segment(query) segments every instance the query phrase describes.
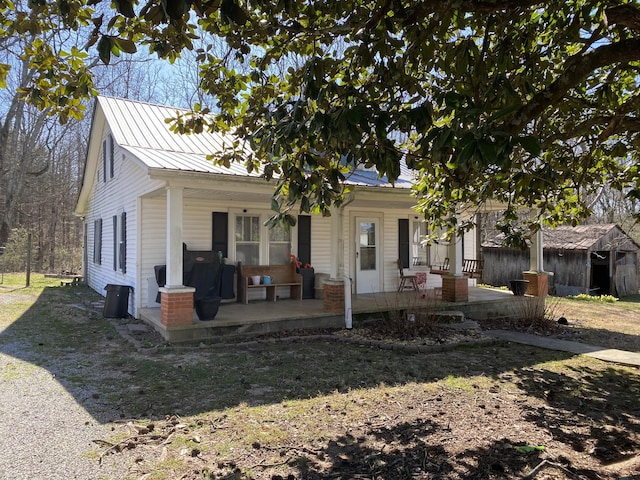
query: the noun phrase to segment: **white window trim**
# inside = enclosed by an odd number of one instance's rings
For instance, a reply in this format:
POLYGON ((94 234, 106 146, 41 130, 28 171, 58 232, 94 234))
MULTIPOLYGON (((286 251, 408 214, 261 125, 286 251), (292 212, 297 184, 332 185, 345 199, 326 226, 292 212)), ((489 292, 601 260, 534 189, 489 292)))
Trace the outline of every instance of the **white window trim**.
POLYGON ((414 239, 414 235, 416 224, 424 224, 426 229, 427 225, 424 219, 419 216, 416 220, 415 216, 409 216, 409 220, 410 256, 409 263, 410 261, 410 269, 416 266, 414 263, 415 253, 419 251, 419 249, 424 247, 425 251, 424 258, 422 263, 417 266, 421 267, 425 267, 430 265, 431 261, 431 257, 430 246, 426 245, 422 247, 420 243, 420 239, 417 240, 418 244, 414 239))
MULTIPOLYGON (((260 235, 259 258, 259 265, 267 265, 269 261, 269 228, 263 224, 273 215, 273 211, 261 209, 231 209, 228 211, 229 217, 228 241, 229 249, 229 256, 233 255, 233 262, 237 261, 236 256, 236 241, 235 234, 236 218, 239 216, 257 216, 260 220, 260 235)), ((290 240, 291 248, 291 253, 297 256, 298 254, 297 250, 298 230, 297 225, 291 228, 291 236, 290 240)))
POLYGON ((112 249, 115 255, 114 264, 116 268, 113 271, 116 273, 125 276, 122 266, 126 264, 126 252, 125 257, 121 263, 121 244, 123 224, 123 213, 125 212, 124 208, 119 208, 115 215, 113 215, 117 217, 116 227, 116 231, 112 232, 115 245, 112 245, 112 249))

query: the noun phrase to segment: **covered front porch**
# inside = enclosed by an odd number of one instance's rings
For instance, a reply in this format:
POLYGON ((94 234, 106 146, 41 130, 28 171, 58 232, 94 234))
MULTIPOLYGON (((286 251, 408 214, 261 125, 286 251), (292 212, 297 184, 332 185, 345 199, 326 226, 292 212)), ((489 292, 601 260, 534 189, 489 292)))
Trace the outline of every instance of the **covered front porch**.
MULTIPOLYGON (((257 300, 245 304, 234 302, 222 304, 215 319, 211 321, 199 321, 194 312, 193 323, 184 326, 168 327, 161 321, 161 308, 143 308, 140 312, 140 318, 155 328, 168 342, 182 342, 211 340, 230 335, 251 335, 273 333, 287 330, 335 328, 345 327, 345 314, 327 312, 322 299, 309 299, 301 300, 283 299, 275 302, 257 300)), ((384 312, 417 311, 451 311, 462 312, 466 318, 477 320, 488 318, 515 318, 523 312, 522 303, 537 301, 536 297, 527 296, 517 297, 508 291, 470 286, 468 290, 468 300, 464 302, 447 302, 436 296, 433 288, 423 292, 406 291, 402 292, 386 292, 352 295, 352 306, 353 326, 362 322, 381 319, 384 312)))
MULTIPOLYGON (((427 284, 434 287, 428 264, 412 262, 410 252, 414 242, 408 235, 420 233, 411 226, 422 221, 412 210, 413 200, 404 189, 362 187, 354 190, 340 207, 334 208, 330 217, 309 216, 305 233, 297 224, 283 242, 271 239, 265 221, 271 213, 263 208, 273 192, 263 184, 227 179, 166 178, 162 171, 157 178, 167 180, 167 184, 146 194, 140 203, 142 222, 140 244, 142 270, 138 284, 145 278, 153 284, 157 282, 151 275, 157 265, 166 264, 166 279, 153 294, 137 289, 137 316, 151 324, 169 341, 205 340, 225 334, 261 333, 300 328, 321 328, 344 325, 344 281, 352 282, 353 304, 350 311, 359 321, 383 311, 405 309, 421 297, 421 293, 396 294, 402 269, 411 276, 428 275, 427 284), (184 284, 184 250, 216 252, 230 265, 278 265, 286 258, 273 257, 272 252, 290 253, 327 275, 333 294, 325 293, 325 302, 315 300, 266 302, 253 296, 247 305, 236 305, 232 298, 240 293, 238 288, 221 306, 216 320, 200 322, 194 314, 194 288, 184 284), (159 289, 161 308, 153 301, 159 289), (329 304, 326 299, 330 294, 336 301, 329 304)), ((482 318, 484 309, 474 308, 485 301, 500 302, 512 293, 475 288, 475 282, 468 279, 463 270, 465 250, 474 250, 457 235, 446 247, 449 264, 448 275, 436 276, 441 294, 437 308, 461 311, 471 318, 482 318)), ((531 271, 524 275, 533 296, 546 293, 546 276, 542 271, 541 238, 535 237, 531 250, 531 271)), ((512 301, 503 306, 489 308, 498 318, 513 315, 512 301)), ((235 285, 241 285, 238 276, 235 285)))

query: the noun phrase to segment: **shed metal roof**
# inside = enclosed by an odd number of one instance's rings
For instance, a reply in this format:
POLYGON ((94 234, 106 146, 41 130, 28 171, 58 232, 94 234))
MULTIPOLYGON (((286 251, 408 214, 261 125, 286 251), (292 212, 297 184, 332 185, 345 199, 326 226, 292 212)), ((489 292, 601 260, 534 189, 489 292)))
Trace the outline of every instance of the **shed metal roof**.
MULTIPOLYGON (((568 226, 560 226, 555 229, 543 229, 543 242, 544 248, 563 250, 624 250, 635 251, 640 248, 617 224, 593 224, 592 225, 568 226)), ((499 248, 504 246, 504 234, 499 234, 494 237, 484 241, 482 246, 489 248, 499 248)))
MULTIPOLYGON (((189 111, 184 109, 107 96, 99 96, 97 100, 104 114, 116 143, 129 152, 150 168, 192 172, 197 172, 256 177, 260 176, 259 172, 248 173, 243 162, 233 162, 229 168, 216 165, 206 158, 209 154, 222 152, 226 145, 229 149, 237 138, 232 135, 206 131, 198 134, 176 134, 170 130, 170 124, 164 120, 176 117, 177 113, 185 113, 189 111)), ((353 185, 388 187, 394 186, 384 177, 379 179, 376 172, 356 170, 349 175, 346 183, 353 185)), ((411 172, 402 164, 400 178, 395 182, 395 186, 407 188, 412 184, 411 172)), ((247 145, 245 152, 250 153, 247 145)))

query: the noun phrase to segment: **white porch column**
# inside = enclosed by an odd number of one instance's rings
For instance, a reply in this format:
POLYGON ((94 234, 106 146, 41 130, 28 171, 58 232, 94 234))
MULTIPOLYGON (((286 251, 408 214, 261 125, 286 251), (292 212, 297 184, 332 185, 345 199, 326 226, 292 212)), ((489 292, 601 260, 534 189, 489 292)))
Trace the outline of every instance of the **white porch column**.
POLYGON ((463 264, 462 236, 455 234, 447 248, 449 261, 449 274, 442 277, 442 299, 446 302, 468 302, 468 280, 462 272, 463 264))
POLYGON ((344 243, 343 226, 344 212, 342 208, 338 207, 339 208, 331 207, 331 239, 330 239, 332 255, 330 261, 330 278, 342 281, 344 272, 344 243))
POLYGON ((543 238, 543 232, 540 228, 531 239, 532 244, 529 249, 530 255, 530 270, 523 273, 523 278, 528 281, 526 293, 530 295, 541 297, 547 296, 549 287, 549 274, 544 271, 543 256, 544 249, 543 238))
POLYGON ((530 247, 530 271, 540 273, 544 272, 543 257, 543 234, 542 229, 539 229, 531 239, 532 243, 530 247))
POLYGON ((166 241, 166 288, 179 288, 183 286, 183 228, 182 224, 183 208, 183 188, 168 186, 166 191, 167 193, 167 207, 166 230, 167 234, 166 241))
POLYGON ((447 253, 449 260, 449 269, 450 275, 458 276, 462 276, 463 262, 462 237, 456 233, 449 244, 447 248, 447 253))

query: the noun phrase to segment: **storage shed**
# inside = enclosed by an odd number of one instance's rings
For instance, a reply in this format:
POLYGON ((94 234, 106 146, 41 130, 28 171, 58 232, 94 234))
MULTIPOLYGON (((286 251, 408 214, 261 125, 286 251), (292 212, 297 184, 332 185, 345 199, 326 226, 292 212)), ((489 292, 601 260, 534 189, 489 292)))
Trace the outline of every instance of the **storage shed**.
MULTIPOLYGON (((616 224, 598 224, 573 227, 566 226, 543 230, 543 243, 544 271, 553 272, 549 280, 550 293, 561 296, 588 293, 603 295, 607 294, 621 297, 638 292, 638 266, 637 257, 640 246, 616 224)), ((504 247, 504 236, 498 235, 492 238, 487 238, 482 244, 484 263, 483 282, 492 285, 508 285, 510 280, 522 278, 522 272, 528 270, 530 265, 528 249, 523 250, 504 247)))

